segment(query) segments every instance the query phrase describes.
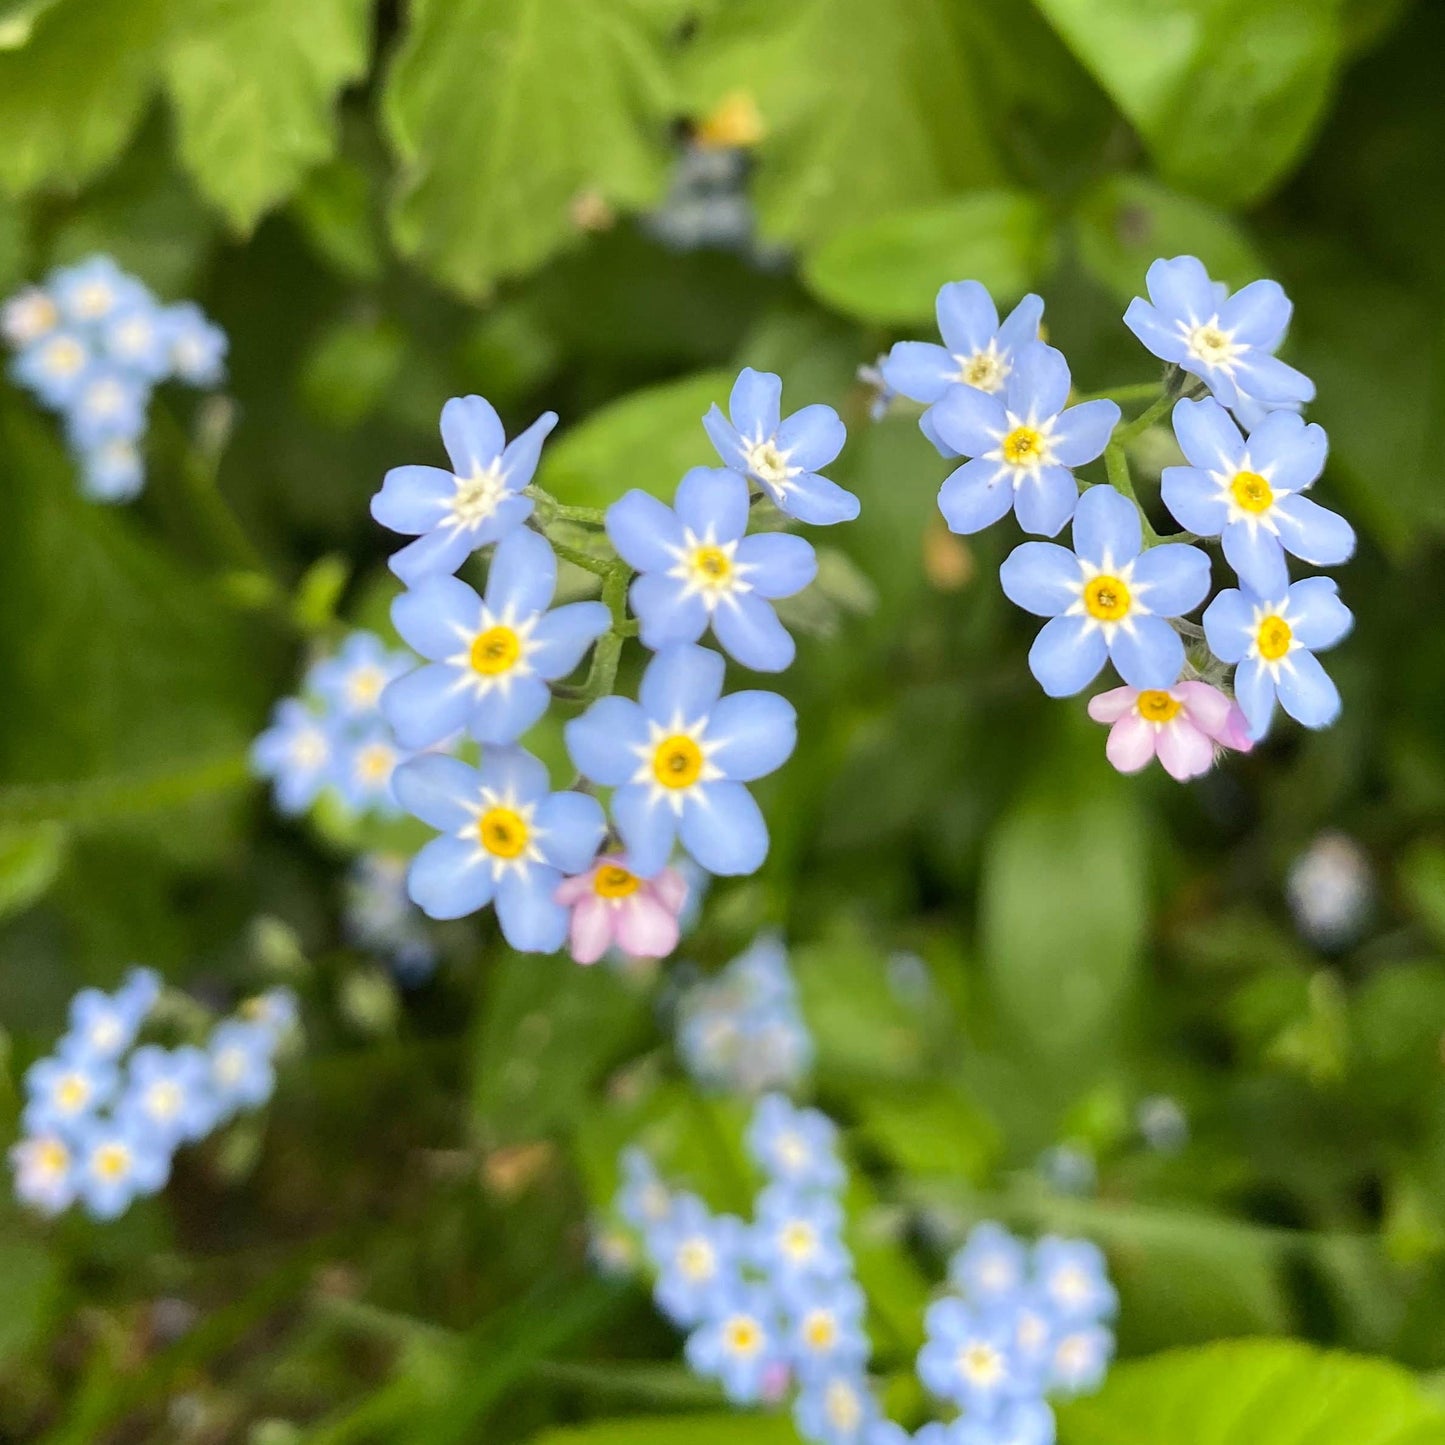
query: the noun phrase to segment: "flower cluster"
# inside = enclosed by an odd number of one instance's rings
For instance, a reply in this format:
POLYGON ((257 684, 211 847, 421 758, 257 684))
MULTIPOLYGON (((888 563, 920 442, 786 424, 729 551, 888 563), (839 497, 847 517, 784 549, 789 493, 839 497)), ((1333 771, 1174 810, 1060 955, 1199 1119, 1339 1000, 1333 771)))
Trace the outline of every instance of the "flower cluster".
MULTIPOLYGON (((821 1445, 1053 1445, 1055 1421, 1045 1396, 1085 1392, 1100 1383, 1112 1354, 1113 1338, 1103 1323, 1117 1307, 1100 1252, 1089 1243, 1048 1237, 1030 1249, 996 1224, 980 1225, 949 1264, 950 1294, 929 1307, 926 1341, 917 1359, 918 1376, 931 1393, 958 1413, 949 1423, 930 1423, 912 1435, 885 1417, 867 1372, 872 1351, 866 1328, 866 1304, 843 1233, 842 1190, 846 1176, 836 1149, 836 1127, 825 1116, 769 1094, 756 1107, 747 1135, 748 1150, 767 1178, 749 1221, 714 1213, 694 1194, 669 1191, 640 1150, 625 1153, 618 1211, 638 1233, 654 1276, 657 1307, 686 1335, 685 1357, 695 1373, 718 1382, 729 1400, 739 1404, 780 1403, 793 1391, 793 1414, 801 1438, 821 1445)), ((614 1266, 625 1260, 615 1243, 605 1257, 614 1266)))
POLYGON ((813 1045, 798 1005, 796 986, 788 966, 788 953, 780 938, 765 933, 715 977, 696 983, 680 1001, 676 1044, 688 1073, 700 1084, 713 1089, 751 1094, 792 1089, 804 1080, 812 1061, 813 1045))
POLYGON ((1352 622, 1331 581, 1317 576, 1290 584, 1287 555, 1315 566, 1343 563, 1355 548, 1350 525, 1303 495, 1323 470, 1328 442, 1320 426, 1304 422, 1297 409, 1314 396, 1311 382, 1275 356, 1290 319, 1291 306, 1277 282, 1257 281, 1231 296, 1192 256, 1154 262, 1147 276, 1150 301, 1134 300, 1125 323, 1171 369, 1157 402, 1128 424, 1108 396, 1069 405, 1073 379, 1063 355, 1039 339, 1043 302, 1029 295, 1003 323, 979 282, 944 285, 936 307, 944 345, 900 341, 880 365, 885 388, 927 406, 919 424, 943 456, 966 459, 942 484, 939 505, 951 530, 971 535, 1012 512, 1024 531, 1052 538, 1072 521, 1072 546, 1030 541, 1016 547, 1001 567, 1002 589, 1014 603, 1046 620, 1029 653, 1030 668, 1049 696, 1072 696, 1090 685, 1109 661, 1124 685, 1093 696, 1089 715, 1110 727, 1107 756, 1121 772, 1138 771, 1154 758, 1179 781, 1207 772, 1220 749, 1247 750, 1268 731, 1276 701, 1306 727, 1324 727, 1339 715, 1340 696, 1313 654, 1342 639, 1352 622), (1159 538, 1135 497, 1125 445, 1172 407, 1173 428, 1188 465, 1163 469, 1163 503, 1186 532, 1159 538), (1191 542, 1216 539, 1241 585, 1218 592, 1197 624, 1186 619, 1211 591, 1211 557, 1191 542), (1073 470, 1104 456, 1110 482, 1089 487, 1073 470))
POLYGON ((135 1198, 158 1193, 168 1180, 174 1154, 182 1145, 199 1141, 243 1111, 264 1105, 275 1087, 274 1060, 282 1038, 296 1020, 296 1002, 288 992, 277 989, 249 1001, 238 1016, 218 1022, 203 1046, 185 1044, 172 1048, 135 1042, 160 993, 160 982, 152 971, 136 968, 113 995, 89 988, 76 995, 70 1007, 69 1028, 52 1055, 38 1061, 25 1074, 24 1136, 10 1151, 17 1198, 49 1216, 78 1203, 96 1219, 112 1219, 123 1213, 135 1198))
POLYGON ((783 419, 779 378, 744 369, 733 389, 728 417, 714 407, 703 423, 727 466, 688 471, 671 506, 637 490, 603 513, 563 506, 532 484, 543 442, 557 418, 549 412, 509 443, 497 413, 481 396, 454 398, 442 409, 441 430, 451 469, 406 465, 389 471, 371 509, 383 526, 415 538, 390 560, 407 589, 392 605, 394 626, 424 662, 386 686, 380 708, 402 747, 424 750, 461 733, 482 747, 479 767, 450 757, 419 755, 398 767, 395 786, 400 805, 440 834, 414 858, 408 884, 411 897, 433 918, 456 918, 493 905, 506 941, 519 950, 549 952, 569 941, 575 958, 590 963, 614 947, 634 956, 663 956, 676 946, 686 889, 670 864, 678 847, 710 874, 743 875, 760 868, 768 849, 767 828, 747 785, 780 767, 795 745, 795 711, 780 696, 756 690, 723 695, 725 658, 696 644, 709 629, 723 650, 750 669, 779 672, 793 660, 794 645, 770 603, 807 587, 817 569, 811 545, 781 530, 748 533, 758 509, 819 525, 847 520, 858 512, 858 500, 818 472, 843 447, 844 427, 831 407, 811 406, 783 419), (519 742, 556 698, 591 704, 565 726, 565 743, 583 786, 554 792, 545 766, 519 742), (601 579, 602 599, 554 605, 559 553, 601 579), (612 694, 623 639, 635 633, 652 653, 635 700, 612 694), (599 528, 612 556, 548 540, 552 524, 599 528), (491 554, 482 594, 452 574, 483 548, 491 554), (590 651, 593 659, 583 685, 564 682, 590 651), (607 813, 592 789, 611 789, 607 813))
POLYGON ((69 446, 81 464, 83 491, 95 501, 116 502, 132 499, 144 485, 144 463, 139 449, 153 387, 172 378, 196 388, 213 388, 223 380, 227 337, 193 302, 162 306, 141 281, 125 273, 107 256, 95 256, 77 265, 55 270, 42 285, 23 289, 0 306, 0 336, 16 352, 10 374, 49 409, 63 416, 69 446))
POLYGON ((407 653, 389 650, 378 636, 361 630, 350 634, 334 654, 321 658, 307 669, 299 694, 277 703, 268 728, 255 740, 250 756, 255 773, 272 781, 276 806, 289 816, 305 812, 330 787, 353 812, 393 816, 400 812, 392 790, 393 772, 409 752, 401 748, 381 712, 380 701, 385 686, 408 668, 412 660, 407 653))
POLYGON ((426 926, 425 919, 407 893, 406 876, 408 861, 403 855, 384 852, 365 853, 354 862, 346 882, 343 916, 344 932, 353 945, 385 958, 398 982, 407 988, 422 985, 432 976, 438 964, 438 950, 426 926))

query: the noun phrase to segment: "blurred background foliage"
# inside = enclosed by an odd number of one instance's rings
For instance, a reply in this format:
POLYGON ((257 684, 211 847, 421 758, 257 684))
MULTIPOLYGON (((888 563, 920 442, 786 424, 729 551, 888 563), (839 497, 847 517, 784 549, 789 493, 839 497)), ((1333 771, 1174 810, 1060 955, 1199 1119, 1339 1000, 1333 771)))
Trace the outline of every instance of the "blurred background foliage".
MULTIPOLYGON (((640 1135, 716 1204, 736 1203, 738 1110, 682 1085, 646 982, 504 951, 489 922, 449 930, 443 971, 408 995, 342 941, 337 918, 347 836, 282 826, 246 774, 244 748, 331 619, 384 620, 387 543, 365 508, 388 465, 437 458, 436 413, 451 394, 484 392, 515 426, 549 406, 563 414, 541 480, 568 501, 600 503, 709 459, 698 419, 741 363, 782 373, 790 399, 839 404, 852 431, 837 477, 863 497, 862 520, 828 535, 827 583, 786 686, 802 713, 797 757, 761 790, 775 845, 759 878, 715 888, 688 956, 711 968, 771 923, 788 932, 820 1052, 817 1099, 849 1127, 860 1261, 893 1366, 916 1344, 940 1243, 980 1216, 1085 1232, 1107 1246, 1121 1291, 1125 1358, 1234 1335, 1275 1334, 1392 1358, 1439 1396, 1445 1363, 1445 490, 1440 484, 1445 256, 1445 8, 1421 0, 251 0, 11 0, 0 4, 0 291, 100 249, 171 299, 194 295, 232 336, 231 400, 154 413, 145 497, 121 511, 82 502, 52 425, 1 385, 0 1015, 8 1057, 0 1113, 13 1119, 20 1071, 59 1034, 68 996, 141 960, 207 999, 280 976, 304 995, 308 1043, 265 1119, 190 1157, 166 1195, 107 1227, 72 1218, 44 1228, 0 1203, 0 1438, 57 1441, 552 1441, 559 1445, 723 1445, 791 1440, 789 1423, 728 1414, 677 1365, 677 1343, 640 1291, 595 1279, 585 1259, 587 1215, 611 1194, 617 1147, 640 1135), (1007 537, 951 538, 934 510, 942 466, 907 416, 872 423, 855 371, 900 335, 927 335, 939 283, 974 275, 1006 303, 1034 288, 1084 390, 1156 375, 1117 319, 1151 258, 1185 250, 1232 283, 1275 275, 1297 303, 1290 358, 1315 377, 1332 448, 1325 498, 1358 521, 1363 550, 1341 580, 1359 627, 1335 658, 1347 712, 1326 735, 1281 728, 1266 747, 1190 787, 1112 775, 1080 703, 1048 704, 1024 669, 1031 621, 1007 608, 994 581, 1007 537), (1300 927, 1285 902, 1288 868, 1325 829, 1355 840, 1334 892, 1362 883, 1371 901, 1330 937, 1300 927), (686 167, 722 153, 756 231, 709 235, 687 192, 686 167), (1136 1103, 1162 1092, 1183 1103, 1192 1137, 1169 1156, 1140 1148, 1136 1103), (1048 1183, 1035 1161, 1060 1143, 1094 1161, 1098 1187, 1080 1198, 1048 1183), (898 952, 924 960, 901 989, 898 952)), ((1395 1366, 1326 1362, 1286 1344, 1119 1365, 1105 1394, 1064 1413, 1063 1442, 1411 1442, 1442 1438, 1417 1386, 1395 1366)), ((1170 458, 1158 434, 1135 457, 1147 476, 1170 458)))

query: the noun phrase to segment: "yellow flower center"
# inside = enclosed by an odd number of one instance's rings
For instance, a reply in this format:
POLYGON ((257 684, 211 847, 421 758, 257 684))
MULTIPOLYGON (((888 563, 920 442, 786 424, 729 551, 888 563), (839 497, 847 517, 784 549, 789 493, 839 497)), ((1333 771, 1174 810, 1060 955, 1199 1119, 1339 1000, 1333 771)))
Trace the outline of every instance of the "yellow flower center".
POLYGON ((801 1261, 811 1255, 814 1249, 814 1234, 810 1226, 803 1221, 795 1221, 784 1227, 781 1241, 784 1252, 796 1261, 801 1261))
POLYGON ((806 1318, 803 1331, 806 1342, 810 1348, 820 1351, 829 1350, 837 1339, 837 1328, 833 1316, 826 1311, 818 1310, 810 1313, 806 1318))
POLYGON ((515 666, 521 655, 521 640, 512 628, 502 625, 496 625, 479 634, 473 641, 470 648, 470 664, 476 672, 485 676, 495 676, 506 672, 515 666))
POLYGON ((384 743, 376 743, 360 750, 357 759, 357 769, 362 780, 370 782, 382 782, 389 778, 393 770, 395 762, 395 755, 391 747, 384 743))
POLYGON ((69 1112, 75 1112, 84 1107, 90 1097, 90 1088, 86 1078, 77 1074, 72 1074, 65 1077, 57 1089, 57 1099, 62 1108, 69 1112))
POLYGON ((130 1164, 130 1151, 123 1145, 116 1143, 100 1145, 93 1157, 93 1167, 95 1172, 104 1178, 113 1180, 123 1177, 128 1171, 130 1164))
POLYGON ((657 747, 654 755, 653 770, 657 782, 670 789, 683 789, 691 787, 699 780, 704 764, 704 756, 697 742, 685 735, 677 734, 664 740, 657 747))
POLYGON ((724 550, 716 546, 699 546, 693 553, 691 559, 691 568, 703 582, 715 585, 727 581, 732 571, 732 562, 724 550))
POLYGON ((686 1240, 677 1251, 678 1266, 686 1277, 695 1282, 710 1279, 715 1271, 715 1256, 712 1247, 705 1239, 694 1239, 686 1240))
POLYGON ((148 1105, 151 1113, 161 1119, 172 1119, 180 1110, 182 1102, 182 1094, 178 1086, 172 1081, 162 1081, 152 1086, 148 1094, 148 1105))
POLYGON ((776 487, 784 485, 788 478, 789 470, 786 457, 772 440, 760 442, 748 449, 746 460, 749 471, 760 480, 776 487))
POLYGON ((46 357, 51 371, 62 376, 71 376, 78 372, 85 362, 85 352, 79 343, 68 337, 59 337, 51 343, 46 353, 46 357))
POLYGON ((1274 499, 1272 488, 1264 477, 1252 471, 1238 472, 1229 486, 1234 500, 1242 510, 1258 514, 1268 510, 1274 499))
POLYGON ((715 109, 698 123, 694 132, 695 142, 705 148, 745 148, 757 145, 765 136, 765 126, 754 96, 744 89, 726 95, 715 109))
POLYGON ((742 1355, 750 1355, 755 1353, 761 1348, 763 1341, 763 1332, 756 1320, 747 1316, 735 1316, 728 1320, 724 1328, 724 1337, 731 1352, 742 1355))
POLYGON ((1038 429, 1027 426, 1018 426, 1003 439, 1002 451, 1005 461, 1014 466, 1028 466, 1041 460, 1044 450, 1044 438, 1038 429))
POLYGON ((620 899, 634 894, 641 885, 641 880, 633 873, 617 864, 603 864, 598 870, 594 880, 594 890, 598 897, 610 899, 620 899))
POLYGON ((1002 1374, 1002 1365, 997 1352, 989 1346, 981 1343, 964 1346, 959 1355, 959 1366, 962 1373, 973 1382, 984 1384, 991 1383, 1002 1374))
POLYGON ((829 1384, 826 1395, 826 1409, 830 1422, 840 1431, 848 1432, 856 1429, 862 1418, 862 1411, 857 1392, 848 1384, 835 1380, 829 1384))
POLYGON ((1292 641, 1292 629, 1284 619, 1277 615, 1270 615, 1259 624, 1257 632, 1257 645, 1259 654, 1264 660, 1274 662, 1285 656, 1290 649, 1292 641))
POLYGON ((105 282, 94 282, 86 285, 76 294, 75 303, 77 312, 85 318, 93 319, 104 315, 113 305, 113 292, 105 282))
POLYGON ((1189 345, 1194 354, 1210 364, 1221 364, 1229 358, 1233 350, 1231 338, 1216 325, 1209 323, 1195 328, 1189 338, 1189 345))
POLYGON ((347 691, 353 706, 360 708, 372 706, 378 699, 386 683, 386 676, 382 669, 374 666, 363 666, 352 673, 347 684, 347 691))
POLYGON ((1150 722, 1161 724, 1169 722, 1181 711, 1182 704, 1171 696, 1169 692, 1150 688, 1139 693, 1136 706, 1141 717, 1150 722))
POLYGON ((959 375, 967 385, 989 393, 998 391, 1004 378, 1003 360, 991 351, 979 351, 962 364, 959 375))
POLYGON ((477 826, 479 838, 483 848, 494 856, 506 859, 513 859, 521 855, 527 846, 529 832, 527 824, 520 814, 513 809, 501 806, 492 808, 480 816, 477 826))
POLYGON ((64 1144, 58 1139, 44 1139, 37 1144, 34 1156, 36 1167, 47 1176, 58 1176, 63 1174, 69 1165, 69 1152, 64 1144))
POLYGON ((1091 616, 1098 620, 1112 622, 1122 619, 1130 611, 1131 599, 1128 587, 1119 577, 1101 573, 1086 583, 1083 596, 1086 609, 1091 616))

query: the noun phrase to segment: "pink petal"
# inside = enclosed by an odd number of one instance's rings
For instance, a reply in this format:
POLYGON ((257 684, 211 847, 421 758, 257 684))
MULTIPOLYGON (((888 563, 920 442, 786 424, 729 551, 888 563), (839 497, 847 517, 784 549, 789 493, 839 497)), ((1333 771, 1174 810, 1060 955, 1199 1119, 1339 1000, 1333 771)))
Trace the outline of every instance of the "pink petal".
POLYGON ((594 964, 607 950, 613 940, 614 912, 604 900, 593 896, 584 899, 575 906, 571 921, 569 943, 573 958, 580 964, 594 964))
POLYGON ((1232 703, 1225 726, 1217 737, 1217 741, 1225 747, 1245 753, 1250 752, 1254 746, 1254 742, 1250 735, 1247 721, 1238 705, 1232 703))
POLYGON ((564 879, 554 892, 554 901, 563 906, 571 907, 593 893, 595 878, 597 870, 595 866, 584 873, 564 879))
POLYGON ((1138 689, 1126 686, 1098 694, 1090 699, 1087 706, 1089 715, 1094 721, 1107 724, 1115 722, 1134 708, 1138 695, 1138 689))
POLYGON ((689 887, 681 873, 671 868, 664 868, 650 883, 656 897, 667 910, 674 914, 680 913, 688 897, 689 887))
POLYGON ((664 957, 672 952, 679 940, 679 930, 676 917, 658 900, 640 892, 622 904, 617 915, 617 940, 623 951, 635 957, 664 957))
POLYGON ((1180 682, 1172 691, 1184 703, 1190 719, 1201 731, 1211 738, 1218 738, 1225 727, 1232 703, 1229 698, 1215 688, 1201 681, 1180 682))
POLYGON ((1133 713, 1119 718, 1112 726, 1106 745, 1106 757, 1116 769, 1124 773, 1136 772, 1145 767, 1155 754, 1156 734, 1154 726, 1133 713))
POLYGON ((1170 775, 1180 782, 1207 772, 1214 763, 1214 747, 1210 738, 1190 721, 1186 715, 1180 714, 1161 728, 1157 741, 1157 753, 1161 764, 1170 775))

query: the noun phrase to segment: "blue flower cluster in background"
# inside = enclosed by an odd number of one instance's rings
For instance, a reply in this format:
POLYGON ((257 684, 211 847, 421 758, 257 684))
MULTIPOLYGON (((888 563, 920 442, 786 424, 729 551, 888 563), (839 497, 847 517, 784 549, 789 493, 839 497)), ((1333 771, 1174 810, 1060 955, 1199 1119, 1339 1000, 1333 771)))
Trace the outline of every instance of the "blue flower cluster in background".
POLYGON ((975 534, 1012 512, 1023 531, 1051 538, 1073 522, 1072 546, 1025 541, 1002 564, 1002 589, 1016 605, 1047 619, 1029 653, 1030 669, 1051 697, 1080 693, 1110 662, 1125 686, 1093 697, 1090 715, 1111 725, 1107 756, 1120 771, 1136 771, 1154 757, 1179 780, 1205 773, 1221 749, 1245 750, 1267 734, 1276 703, 1306 727, 1327 727, 1340 713, 1340 696, 1314 655, 1345 636, 1353 622, 1330 579, 1312 578, 1291 585, 1287 557, 1320 567, 1345 562, 1356 546, 1350 524, 1303 495, 1324 470, 1328 439, 1298 414, 1315 393, 1311 381, 1277 358, 1292 308, 1277 282, 1258 280, 1232 295, 1192 256, 1155 261, 1146 276, 1150 300, 1135 298, 1123 319, 1146 347, 1172 366, 1156 405, 1127 425, 1108 395, 1069 406, 1073 381, 1064 355, 1040 339, 1043 301, 1028 295, 1002 323, 987 289, 975 281, 949 283, 938 293, 937 314, 943 344, 899 341, 879 365, 880 399, 900 394, 926 406, 919 426, 943 457, 966 459, 941 485, 939 507, 953 532, 975 534), (1186 532, 1159 538, 1134 494, 1125 444, 1171 405, 1174 431, 1188 465, 1164 468, 1161 501, 1186 532), (1218 592, 1197 624, 1186 620, 1211 591, 1211 561, 1198 540, 1216 540, 1241 585, 1218 592), (1090 486, 1073 471, 1105 455, 1110 482, 1090 486))
POLYGON ((698 982, 683 997, 678 1009, 677 1048, 687 1071, 699 1083, 714 1090, 755 1094, 772 1090, 791 1091, 806 1078, 813 1056, 813 1043, 801 1013, 785 946, 778 936, 765 933, 714 977, 698 982))
MULTIPOLYGON (((949 1263, 949 1294, 929 1307, 926 1340, 916 1362, 920 1380, 954 1417, 910 1433, 886 1418, 868 1373, 871 1346, 866 1327, 867 1302, 843 1236, 845 1171, 837 1152, 837 1127, 824 1115, 772 1094, 758 1101, 747 1134, 748 1151, 768 1181, 756 1198, 752 1221, 712 1213, 700 1197, 668 1189, 640 1149, 625 1152, 617 1211, 637 1233, 654 1276, 653 1297, 659 1308, 687 1337, 684 1354, 695 1373, 717 1382, 734 1404, 779 1404, 792 1394, 793 1417, 802 1440, 826 1445, 1054 1445, 1054 1416, 1047 1397, 1087 1392, 1101 1383, 1113 1353, 1111 1319, 1118 1305, 1101 1252, 1088 1242, 1046 1237, 1031 1248, 997 1224, 980 1224, 949 1263)), ((614 1236, 600 1236, 599 1257, 608 1268, 622 1268, 630 1256, 614 1236)))
POLYGON ((111 258, 102 255, 52 272, 43 285, 25 288, 0 306, 0 335, 15 353, 10 375, 42 404, 64 418, 67 442, 81 466, 82 490, 95 501, 116 502, 132 499, 144 486, 145 470, 140 448, 153 387, 169 379, 208 390, 223 381, 227 336, 192 302, 163 306, 140 280, 123 272, 111 258))
MULTIPOLYGON (((400 805, 441 834, 417 854, 408 876, 410 896, 433 918, 457 918, 493 905, 507 942, 524 951, 553 952, 571 935, 578 959, 589 963, 609 940, 629 936, 656 954, 672 949, 679 933, 658 911, 677 917, 686 895, 663 873, 679 850, 711 875, 756 872, 768 854, 768 829, 747 785, 782 766, 796 742, 795 712, 781 696, 756 690, 723 695, 725 658, 696 644, 707 630, 736 660, 756 670, 781 671, 793 661, 794 645, 770 603, 806 588, 817 572, 812 546, 775 526, 787 517, 825 525, 857 515, 858 500, 819 472, 838 455, 847 434, 835 410, 815 404, 783 419, 779 378, 745 369, 732 390, 729 419, 714 407, 703 423, 728 466, 692 469, 680 482, 673 507, 635 490, 597 518, 616 556, 611 560, 567 546, 563 551, 603 578, 603 599, 553 606, 559 558, 544 529, 563 507, 532 485, 543 442, 557 420, 548 412, 509 443, 495 409, 478 395, 453 399, 442 409, 441 430, 451 469, 415 465, 392 468, 371 504, 376 520, 413 540, 390 560, 407 589, 393 604, 393 622, 424 663, 389 683, 379 705, 401 745, 418 750, 462 734, 483 746, 480 769, 437 755, 406 760, 396 772, 400 805), (591 705, 565 726, 566 747, 584 783, 611 791, 607 809, 588 791, 552 792, 545 767, 519 744, 559 695, 591 705), (622 640, 635 630, 625 613, 629 598, 643 646, 653 651, 636 701, 611 694, 622 640), (492 549, 483 593, 452 575, 472 553, 492 549), (563 682, 591 650, 593 666, 581 688, 563 682), (748 534, 762 501, 772 502, 770 526, 748 534)), ((320 755, 316 719, 292 703, 261 763, 278 772, 302 729, 308 754, 320 755)))
POLYGON ((269 727, 255 740, 250 754, 254 772, 272 781, 277 808, 288 816, 306 812, 327 789, 334 789, 347 808, 356 813, 395 817, 400 811, 392 789, 393 772, 409 752, 399 746, 381 712, 380 699, 388 683, 408 669, 414 660, 407 653, 389 650, 381 639, 368 631, 351 632, 336 652, 313 663, 304 676, 299 694, 277 703, 269 727))
POLYGON ((417 987, 432 978, 439 960, 437 947, 427 928, 425 917, 408 896, 406 878, 409 859, 397 853, 371 852, 356 858, 346 882, 342 925, 348 939, 358 947, 383 958, 402 987, 417 987))
POLYGON ((78 1203, 96 1219, 113 1219, 125 1211, 134 1199, 158 1193, 168 1180, 175 1151, 183 1145, 199 1141, 243 1111, 261 1107, 275 1090, 274 1062, 283 1037, 296 1023, 296 1003, 288 991, 277 989, 249 1001, 237 1016, 218 1022, 203 1045, 184 1044, 169 1048, 136 1041, 161 992, 159 979, 151 970, 135 969, 113 995, 87 988, 72 999, 68 1029, 53 1054, 32 1064, 24 1079, 23 1138, 9 1151, 18 1199, 45 1214, 55 1215, 78 1203))

